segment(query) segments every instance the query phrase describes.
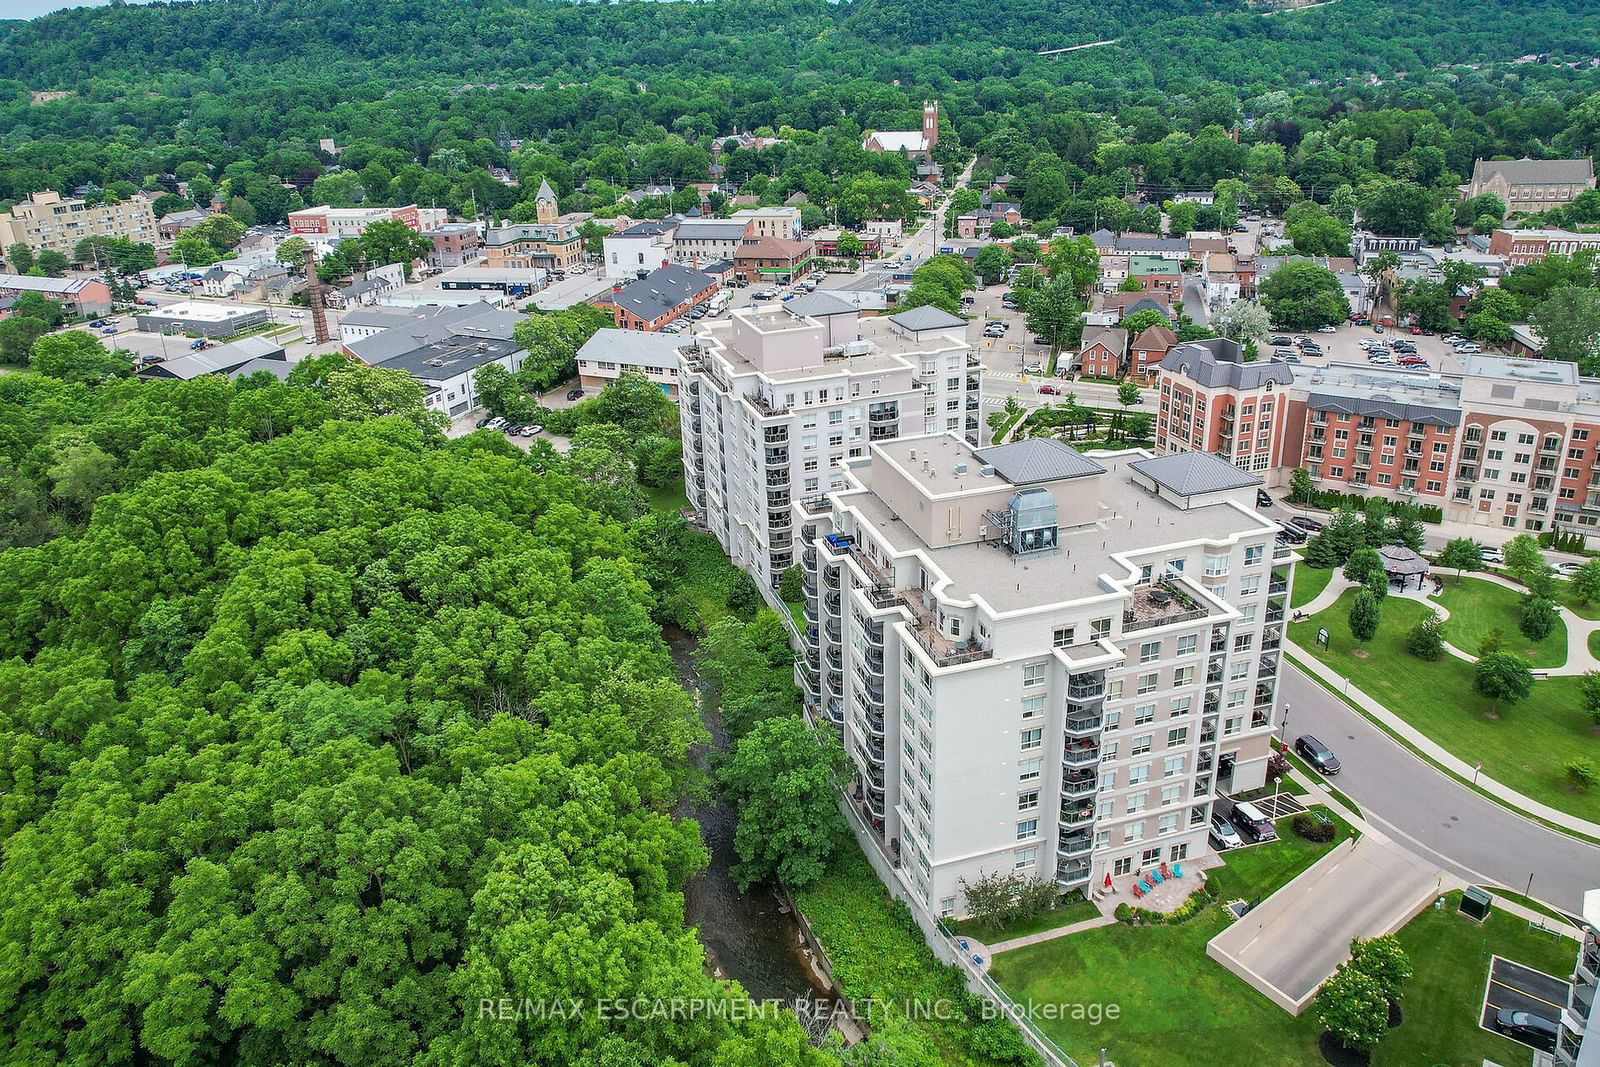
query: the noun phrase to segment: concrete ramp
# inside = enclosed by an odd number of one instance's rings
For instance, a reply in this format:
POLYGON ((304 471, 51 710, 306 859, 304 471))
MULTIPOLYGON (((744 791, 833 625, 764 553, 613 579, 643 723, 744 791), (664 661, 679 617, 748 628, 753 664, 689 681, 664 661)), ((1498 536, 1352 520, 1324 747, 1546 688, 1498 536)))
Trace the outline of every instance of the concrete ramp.
POLYGON ((1350 939, 1376 937, 1396 931, 1432 901, 1439 889, 1439 869, 1386 840, 1365 835, 1335 849, 1207 944, 1207 953, 1294 1016, 1300 1013, 1339 964, 1347 959, 1350 939))

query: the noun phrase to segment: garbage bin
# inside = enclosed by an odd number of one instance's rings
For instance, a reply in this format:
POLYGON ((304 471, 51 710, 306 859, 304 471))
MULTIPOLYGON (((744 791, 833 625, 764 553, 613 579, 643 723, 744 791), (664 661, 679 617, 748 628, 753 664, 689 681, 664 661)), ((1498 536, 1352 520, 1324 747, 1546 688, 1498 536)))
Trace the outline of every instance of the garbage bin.
POLYGON ((1492 903, 1492 896, 1483 889, 1476 887, 1469 887, 1463 891, 1459 909, 1461 913, 1477 921, 1483 922, 1489 913, 1492 903))

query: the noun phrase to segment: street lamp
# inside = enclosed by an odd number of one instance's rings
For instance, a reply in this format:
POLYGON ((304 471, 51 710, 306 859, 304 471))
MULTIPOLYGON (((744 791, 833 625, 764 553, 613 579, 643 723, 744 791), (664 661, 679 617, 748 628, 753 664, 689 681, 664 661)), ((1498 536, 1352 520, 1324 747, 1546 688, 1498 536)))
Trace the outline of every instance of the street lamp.
POLYGON ((1279 733, 1280 749, 1284 746, 1287 725, 1291 708, 1291 704, 1285 703, 1283 707, 1283 711, 1280 723, 1280 735, 1279 733))

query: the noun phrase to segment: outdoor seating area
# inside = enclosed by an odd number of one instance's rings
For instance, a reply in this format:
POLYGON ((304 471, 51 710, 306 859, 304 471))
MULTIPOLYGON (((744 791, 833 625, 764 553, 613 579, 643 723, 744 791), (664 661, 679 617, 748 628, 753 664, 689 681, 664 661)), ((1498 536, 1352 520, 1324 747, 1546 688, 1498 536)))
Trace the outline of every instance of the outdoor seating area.
POLYGON ((1417 589, 1421 590, 1430 570, 1430 563, 1416 552, 1402 545, 1392 544, 1380 547, 1377 551, 1391 586, 1397 583, 1402 591, 1414 580, 1417 589))
POLYGON ((1165 914, 1177 911, 1204 883, 1204 869, 1221 863, 1214 855, 1207 860, 1164 863, 1132 875, 1112 878, 1108 876, 1099 897, 1102 910, 1108 912, 1122 902, 1138 908, 1165 914))

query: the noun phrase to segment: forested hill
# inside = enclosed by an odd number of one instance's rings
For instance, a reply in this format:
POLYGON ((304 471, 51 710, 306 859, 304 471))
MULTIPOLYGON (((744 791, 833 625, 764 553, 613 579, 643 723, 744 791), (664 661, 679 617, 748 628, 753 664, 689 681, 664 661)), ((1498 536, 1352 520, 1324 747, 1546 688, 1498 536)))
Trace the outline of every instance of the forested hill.
POLYGON ((835 72, 902 81, 974 80, 1036 72, 1045 78, 1091 78, 1103 86, 1207 78, 1232 83, 1296 84, 1306 75, 1396 70, 1549 51, 1591 54, 1600 38, 1600 9, 1582 0, 1344 0, 1312 10, 1268 16, 1240 0, 1170 0, 1157 6, 1130 0, 850 0, 712 0, 702 3, 569 4, 500 0, 447 4, 418 0, 211 0, 207 2, 73 10, 0 28, 0 75, 37 88, 71 88, 133 76, 175 79, 157 90, 234 77, 281 77, 290 72, 414 78, 449 75, 474 81, 526 77, 713 72, 787 80, 811 72, 835 72), (1123 38, 1123 46, 1044 61, 1035 51, 1113 37, 1123 38))

